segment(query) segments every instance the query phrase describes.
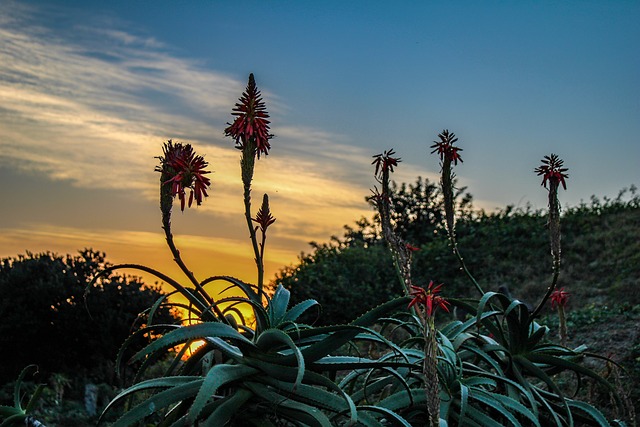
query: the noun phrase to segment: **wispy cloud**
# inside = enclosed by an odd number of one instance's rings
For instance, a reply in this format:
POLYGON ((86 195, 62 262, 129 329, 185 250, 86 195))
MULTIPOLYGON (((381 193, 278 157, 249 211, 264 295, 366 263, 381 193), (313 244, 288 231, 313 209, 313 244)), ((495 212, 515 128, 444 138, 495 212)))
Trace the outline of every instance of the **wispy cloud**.
MULTIPOLYGON (((239 221, 237 236, 247 237, 243 227, 239 156, 231 141, 223 139, 223 129, 231 118, 230 111, 247 82, 206 67, 200 61, 179 56, 161 41, 143 34, 135 34, 109 22, 89 23, 64 31, 47 25, 37 9, 13 2, 0 18, 0 165, 41 173, 53 180, 65 180, 77 187, 128 192, 155 204, 157 197, 158 175, 153 172, 162 141, 172 138, 193 143, 211 164, 213 186, 210 199, 198 211, 210 218, 220 218, 214 224, 229 224, 235 215, 239 221)), ((346 137, 326 130, 297 126, 286 122, 287 105, 275 94, 263 91, 274 121, 272 130, 276 133, 271 154, 257 164, 253 195, 258 204, 263 193, 269 193, 276 220, 268 253, 270 263, 289 264, 310 240, 325 240, 332 234, 341 233, 341 226, 371 213, 364 199, 374 182, 370 165, 372 153, 354 146, 346 137)), ((36 238, 75 245, 89 240, 96 247, 115 247, 116 243, 102 236, 100 230, 79 230, 68 224, 34 224, 24 215, 29 228, 5 232, 5 239, 32 241, 36 238)), ((225 239, 189 237, 191 249, 203 251, 205 246, 224 247, 228 256, 250 258, 243 243, 234 243, 232 234, 225 230, 225 239)), ((125 246, 137 241, 152 242, 155 251, 162 236, 133 231, 118 233, 104 231, 125 246)), ((396 179, 411 181, 424 172, 404 163, 396 179)), ((95 219, 103 223, 109 219, 107 214, 95 219)), ((15 247, 5 240, 4 248, 15 247)))
POLYGON ((87 40, 84 44, 58 37, 54 29, 45 29, 24 19, 24 9, 17 8, 17 17, 5 21, 0 29, 0 82, 2 150, 0 157, 4 161, 45 172, 55 179, 68 179, 81 186, 108 188, 134 188, 147 180, 136 179, 158 151, 159 142, 169 136, 202 137, 209 134, 221 135, 221 131, 191 112, 197 111, 201 114, 220 117, 224 106, 225 112, 242 86, 238 81, 221 74, 200 69, 193 63, 153 49, 158 43, 119 31, 99 30, 91 34, 92 28, 78 28, 78 40, 87 40), (189 129, 176 135, 177 129, 189 129), (100 35, 100 45, 94 39, 100 35))

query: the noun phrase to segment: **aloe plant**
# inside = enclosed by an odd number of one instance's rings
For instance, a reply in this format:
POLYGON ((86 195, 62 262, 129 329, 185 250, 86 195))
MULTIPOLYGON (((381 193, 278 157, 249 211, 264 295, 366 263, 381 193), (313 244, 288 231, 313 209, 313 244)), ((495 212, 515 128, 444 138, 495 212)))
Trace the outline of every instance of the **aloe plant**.
MULTIPOLYGON (((392 149, 375 157, 376 177, 383 191, 374 190, 373 200, 379 208, 384 236, 389 245, 405 295, 375 307, 349 324, 317 327, 300 322, 301 315, 319 305, 311 299, 290 307, 290 292, 280 285, 269 293, 264 286, 264 256, 267 229, 276 221, 271 212, 267 194, 256 216, 252 217, 251 192, 255 161, 270 150, 269 118, 252 74, 247 89, 234 109, 235 121, 225 131, 242 151, 241 167, 245 213, 258 272, 255 285, 221 274, 199 281, 184 263, 171 233, 171 209, 177 195, 184 210, 187 190, 191 191, 188 205, 201 203, 208 194, 207 163, 188 146, 170 141, 164 145, 159 167, 162 222, 168 246, 187 280, 187 285, 145 265, 123 264, 104 269, 102 276, 116 269, 131 268, 151 274, 175 289, 147 310, 147 325, 127 338, 116 359, 117 370, 124 373, 126 365, 139 368, 130 386, 114 398, 101 415, 100 421, 115 407, 125 405, 124 414, 112 425, 121 427, 149 421, 162 426, 266 426, 297 425, 313 426, 358 425, 375 427, 424 425, 441 426, 537 426, 610 425, 600 410, 578 399, 557 382, 560 373, 571 372, 579 379, 586 377, 613 391, 612 385, 582 363, 586 357, 596 357, 581 347, 573 349, 548 341, 548 328, 536 322, 537 314, 556 286, 560 264, 559 223, 552 226, 553 280, 547 292, 533 313, 525 304, 499 292, 484 292, 467 268, 456 244, 452 166, 461 160, 454 133, 443 132, 433 148, 441 156, 447 228, 452 247, 464 272, 481 295, 477 300, 463 300, 438 296, 441 286, 419 287, 411 282, 411 252, 418 249, 402 241, 393 230, 388 197, 389 175, 400 161, 392 149), (164 306, 180 308, 186 316, 185 324, 164 324, 154 322, 156 310, 164 306), (434 312, 438 306, 447 312, 449 304, 465 309, 468 319, 436 324, 434 312), (161 376, 144 379, 156 362, 169 358, 170 362, 161 376), (364 354, 367 347, 378 349, 378 356, 364 354), (230 289, 241 296, 220 297, 230 289), (169 298, 181 294, 185 304, 169 298), (401 330, 403 339, 392 338, 401 330)), ((564 169, 545 175, 555 192, 566 176, 564 169)), ((556 211, 551 220, 560 221, 556 211)), ((552 198, 557 209, 557 193, 552 198)))
MULTIPOLYGON (((609 421, 596 407, 575 398, 584 378, 600 384, 612 394, 617 405, 623 405, 613 385, 583 363, 586 358, 599 358, 611 363, 609 359, 587 352, 583 346, 573 349, 551 342, 548 338, 549 329, 535 321, 539 311, 556 289, 560 264, 560 221, 557 191, 560 183, 566 188, 566 170, 557 156, 545 157, 544 167, 535 170, 544 176, 543 184, 550 181, 550 236, 553 272, 550 286, 535 310, 508 295, 495 292, 484 292, 465 264, 456 241, 453 165, 460 161, 459 147, 453 145, 458 139, 446 130, 439 135, 440 139, 431 147, 440 155, 446 224, 451 245, 463 271, 480 294, 479 300, 447 298, 448 302, 470 315, 467 321, 456 320, 440 326, 437 336, 437 362, 439 390, 439 425, 465 425, 560 426, 586 425, 609 426, 609 421), (567 371, 576 378, 576 389, 568 390, 559 380, 567 371)), ((415 369, 396 370, 393 375, 387 372, 370 370, 351 375, 352 382, 357 376, 366 378, 365 387, 352 396, 365 397, 373 404, 394 411, 413 423, 434 424, 430 404, 431 394, 427 392, 433 385, 428 376, 416 375, 421 366, 434 358, 427 344, 431 338, 424 332, 424 316, 419 312, 401 313, 385 319, 384 331, 403 330, 409 335, 400 345, 404 354, 414 363, 415 369)), ((382 228, 404 285, 414 289, 413 295, 421 295, 418 288, 410 284, 410 258, 403 255, 401 242, 393 231, 387 190, 389 177, 389 172, 384 176, 375 178, 382 184, 383 192, 374 191, 373 199, 378 209, 382 228)), ((385 155, 378 155, 380 167, 384 167, 385 155)), ((431 284, 421 293, 430 296, 431 284)))
MULTIPOLYGON (((330 355, 354 340, 373 341, 393 349, 394 345, 366 326, 391 311, 406 303, 405 299, 392 301, 369 312, 349 325, 316 328, 296 323, 299 316, 317 303, 310 300, 288 308, 289 292, 280 286, 271 297, 261 295, 268 302, 264 308, 260 303, 259 294, 246 284, 231 278, 218 278, 232 283, 246 292, 246 297, 227 298, 219 302, 247 303, 252 306, 255 316, 255 328, 237 328, 221 322, 205 322, 167 329, 169 325, 154 325, 137 334, 162 332, 162 336, 129 358, 131 362, 153 359, 179 344, 187 345, 201 339, 204 343, 185 360, 179 361, 180 353, 163 377, 138 382, 118 395, 105 410, 105 413, 131 396, 150 390, 161 390, 138 403, 117 421, 113 426, 127 426, 142 420, 148 416, 151 408, 167 423, 178 425, 191 425, 197 421, 213 426, 234 425, 262 425, 264 415, 271 420, 282 419, 313 425, 333 425, 340 420, 352 423, 361 418, 368 419, 368 425, 378 425, 375 414, 367 415, 371 410, 365 407, 358 407, 351 397, 331 379, 338 371, 371 367, 388 367, 389 363, 357 357, 330 355)), ((118 364, 122 363, 126 345, 119 355, 118 364)), ((402 366, 411 367, 406 360, 402 366)))
POLYGON ((16 425, 24 425, 34 427, 39 427, 44 425, 30 415, 34 410, 44 388, 45 384, 39 384, 24 406, 23 407, 22 388, 25 377, 31 371, 36 374, 38 370, 37 365, 29 365, 24 368, 19 375, 14 385, 13 400, 13 406, 4 405, 0 405, 0 427, 16 425))
POLYGON ((319 305, 312 299, 290 307, 290 292, 280 285, 270 294, 263 287, 263 261, 267 228, 275 222, 266 194, 257 214, 252 218, 250 193, 255 161, 270 150, 267 115, 252 74, 247 89, 234 110, 236 120, 226 131, 242 150, 242 178, 244 186, 245 215, 253 246, 258 274, 256 286, 229 276, 219 275, 199 281, 182 260, 171 233, 171 214, 174 197, 179 196, 183 211, 186 204, 186 190, 190 190, 189 207, 195 199, 198 205, 208 196, 207 162, 188 145, 167 141, 157 171, 161 173, 160 186, 162 222, 168 246, 187 279, 187 285, 145 265, 121 264, 104 269, 94 280, 116 269, 129 268, 149 273, 175 289, 171 294, 158 300, 147 312, 147 326, 133 333, 123 345, 117 357, 116 370, 123 373, 126 366, 137 366, 138 370, 131 385, 113 399, 101 414, 100 421, 117 406, 125 405, 125 412, 113 425, 117 427, 150 421, 163 425, 244 426, 273 426, 282 422, 314 426, 351 425, 380 426, 391 425, 410 426, 406 420, 394 412, 353 397, 337 382, 341 372, 354 372, 370 369, 392 372, 414 368, 412 361, 402 350, 370 326, 407 304, 406 297, 393 300, 372 309, 348 325, 316 327, 299 322, 300 316, 319 305), (161 305, 182 309, 188 324, 159 324, 154 322, 155 313, 161 305), (347 351, 372 342, 385 348, 388 355, 379 359, 372 359, 347 351), (170 363, 162 376, 143 380, 152 365, 169 357, 170 363), (233 290, 241 296, 220 297, 227 290, 233 290), (181 294, 186 303, 175 302, 169 297, 181 294), (211 288, 219 290, 215 295, 209 292, 211 288), (149 341, 140 349, 139 342, 149 341))

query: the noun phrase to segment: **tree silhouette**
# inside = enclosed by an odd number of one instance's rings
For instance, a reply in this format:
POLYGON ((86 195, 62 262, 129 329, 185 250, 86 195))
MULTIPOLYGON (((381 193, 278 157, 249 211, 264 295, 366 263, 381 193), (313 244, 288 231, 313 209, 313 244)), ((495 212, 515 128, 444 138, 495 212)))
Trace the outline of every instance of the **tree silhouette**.
MULTIPOLYGON (((88 281, 109 264, 105 262, 105 254, 91 249, 84 249, 75 256, 62 256, 48 252, 35 255, 30 253, 0 260, 0 346, 3 362, 0 366, 0 383, 14 380, 23 367, 29 364, 37 364, 42 373, 67 373, 75 377, 79 375, 91 376, 93 380, 112 383, 112 369, 104 369, 112 366, 119 348, 132 331, 141 326, 146 319, 137 316, 164 295, 159 285, 147 286, 137 277, 113 274, 100 280, 84 299, 88 281)), ((168 309, 162 308, 156 314, 158 322, 174 322, 175 318, 168 309)))

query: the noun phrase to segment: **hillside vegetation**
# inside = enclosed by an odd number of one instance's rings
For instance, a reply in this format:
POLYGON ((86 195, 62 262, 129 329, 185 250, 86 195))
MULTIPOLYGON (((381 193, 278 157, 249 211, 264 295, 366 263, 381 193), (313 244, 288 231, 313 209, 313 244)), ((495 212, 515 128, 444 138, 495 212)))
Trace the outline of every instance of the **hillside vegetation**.
MULTIPOLYGON (((564 208, 562 214, 562 261, 559 283, 570 295, 567 311, 569 330, 569 346, 587 345, 593 352, 611 357, 627 369, 622 380, 628 385, 640 384, 640 208, 640 197, 633 186, 628 190, 622 190, 616 199, 592 197, 589 203, 564 208)), ((354 227, 346 226, 343 238, 333 237, 329 243, 312 243, 312 252, 300 256, 298 264, 281 270, 275 282, 290 289, 294 303, 310 298, 318 299, 323 309, 317 319, 306 319, 322 323, 325 318, 337 322, 348 322, 369 307, 402 293, 391 259, 374 217, 372 221, 362 218, 354 227)), ((470 271, 486 291, 497 291, 506 286, 514 297, 534 306, 540 301, 550 281, 552 271, 545 211, 508 207, 493 213, 473 211, 470 196, 466 194, 457 225, 458 246, 470 271)), ((477 297, 477 293, 461 270, 452 252, 442 223, 441 198, 438 187, 426 180, 418 179, 415 184, 394 186, 395 224, 404 240, 419 248, 413 255, 412 272, 414 283, 425 285, 431 281, 444 284, 443 296, 452 297, 477 297)), ((543 322, 552 327, 552 336, 556 338, 557 314, 548 306, 543 312, 543 322)), ((640 392, 630 386, 629 400, 640 402, 640 392)))

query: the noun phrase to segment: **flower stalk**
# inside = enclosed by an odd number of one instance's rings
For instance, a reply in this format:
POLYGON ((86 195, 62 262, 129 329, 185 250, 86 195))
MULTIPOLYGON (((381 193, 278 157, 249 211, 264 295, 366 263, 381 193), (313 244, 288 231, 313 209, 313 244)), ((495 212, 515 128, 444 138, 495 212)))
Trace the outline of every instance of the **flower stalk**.
POLYGON ((448 311, 448 302, 438 295, 442 285, 436 286, 431 282, 426 290, 421 287, 412 285, 411 275, 411 257, 413 252, 420 249, 403 241, 401 237, 396 234, 391 223, 391 208, 390 175, 402 159, 394 157, 395 151, 391 149, 375 156, 371 165, 375 165, 375 179, 381 186, 381 191, 375 187, 370 198, 379 212, 383 235, 391 252, 395 268, 406 295, 413 297, 408 306, 418 318, 421 326, 424 344, 423 372, 430 426, 439 427, 440 385, 437 368, 438 364, 438 353, 437 332, 434 319, 435 311, 439 306, 448 311))
POLYGON ((458 161, 463 162, 459 153, 463 149, 454 145, 458 140, 454 133, 446 129, 438 135, 440 141, 434 141, 432 154, 436 153, 440 156, 441 176, 441 187, 444 199, 445 223, 449 239, 454 255, 458 260, 461 268, 481 295, 484 295, 482 288, 468 269, 458 248, 455 230, 455 201, 454 186, 455 174, 452 170, 452 163, 456 166, 458 161))
POLYGON ((245 211, 245 217, 249 231, 255 258, 257 270, 257 284, 259 293, 262 293, 264 278, 264 262, 263 258, 264 242, 260 245, 257 239, 256 230, 253 226, 251 211, 251 184, 254 172, 256 158, 260 158, 261 154, 268 155, 270 147, 269 140, 274 136, 269 133, 269 115, 263 100, 255 82, 254 75, 250 74, 247 86, 238 102, 232 110, 232 114, 236 118, 225 130, 225 135, 235 139, 236 147, 242 151, 241 162, 241 170, 243 186, 243 195, 245 211))
POLYGON ((395 151, 391 149, 380 154, 374 155, 372 165, 375 165, 375 176, 376 180, 381 186, 381 192, 374 186, 373 194, 370 198, 377 209, 380 216, 380 221, 383 235, 392 254, 395 269, 406 295, 409 295, 411 291, 411 254, 414 248, 405 243, 394 231, 391 222, 391 217, 390 174, 402 159, 394 157, 395 151))
POLYGON ((225 317, 213 300, 181 258, 180 252, 176 247, 171 229, 171 218, 174 197, 178 196, 181 202, 181 210, 184 211, 186 194, 185 189, 191 190, 188 204, 190 208, 194 199, 199 206, 204 198, 208 196, 206 189, 211 185, 210 179, 203 175, 211 173, 205 170, 208 164, 201 155, 196 155, 190 144, 174 143, 171 139, 163 145, 163 156, 157 156, 161 163, 154 170, 161 173, 160 182, 160 206, 162 217, 162 225, 165 235, 166 241, 176 263, 194 286, 197 291, 213 310, 221 321, 225 321, 225 317))
POLYGON ((251 184, 254 172, 256 152, 255 145, 251 139, 243 147, 241 159, 241 169, 243 185, 243 199, 245 211, 245 219, 249 230, 257 271, 257 282, 259 290, 262 290, 264 278, 264 266, 262 257, 257 240, 256 231, 253 226, 251 211, 251 184))
POLYGON ((449 312, 449 303, 445 299, 438 295, 443 285, 435 286, 432 280, 426 289, 418 286, 411 286, 411 290, 410 294, 413 298, 407 307, 415 309, 422 323, 422 330, 424 341, 424 349, 423 372, 425 379, 425 391, 427 399, 427 407, 429 415, 429 422, 432 427, 438 427, 440 418, 440 387, 437 367, 439 362, 437 358, 439 349, 437 341, 437 332, 435 324, 435 313, 438 307, 449 312))
POLYGON ((534 170, 538 175, 543 177, 541 185, 547 188, 548 181, 548 206, 549 210, 548 217, 548 224, 552 262, 552 280, 543 298, 532 313, 532 318, 535 318, 539 313, 556 288, 560 270, 561 258, 561 238, 560 215, 560 206, 558 198, 558 191, 560 183, 566 191, 566 182, 568 169, 563 167, 564 162, 555 153, 545 157, 541 160, 542 164, 534 170))

